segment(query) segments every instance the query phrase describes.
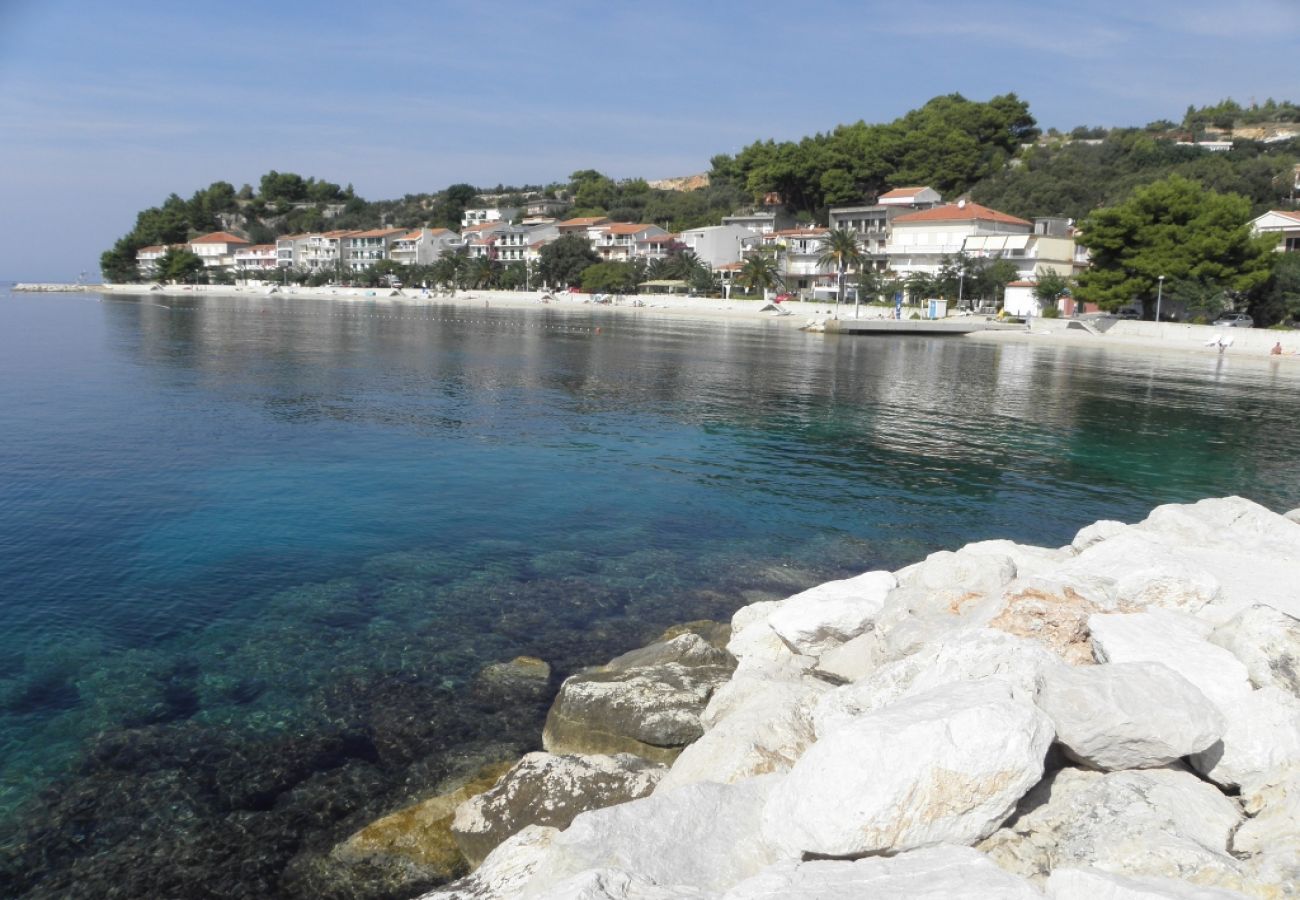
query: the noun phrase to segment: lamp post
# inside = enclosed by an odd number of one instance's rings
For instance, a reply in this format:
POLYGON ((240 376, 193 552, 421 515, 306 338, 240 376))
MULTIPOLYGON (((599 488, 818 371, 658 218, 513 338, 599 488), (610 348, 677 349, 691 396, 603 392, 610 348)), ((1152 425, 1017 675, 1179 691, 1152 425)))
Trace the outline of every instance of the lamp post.
POLYGON ((1159 323, 1160 319, 1163 283, 1165 277, 1163 274, 1158 277, 1158 290, 1156 316, 1156 322, 1159 323))

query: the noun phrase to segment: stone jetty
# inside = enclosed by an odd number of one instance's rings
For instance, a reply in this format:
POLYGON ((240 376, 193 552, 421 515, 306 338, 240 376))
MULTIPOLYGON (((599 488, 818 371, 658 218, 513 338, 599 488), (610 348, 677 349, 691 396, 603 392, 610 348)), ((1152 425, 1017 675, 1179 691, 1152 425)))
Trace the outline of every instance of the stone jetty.
POLYGON ((729 629, 690 629, 565 681, 554 704, 543 752, 526 756, 487 791, 459 804, 448 830, 477 868, 462 879, 426 895, 428 900, 669 898, 957 898, 1082 900, 1156 898, 1300 897, 1300 524, 1239 497, 1158 507, 1141 523, 1097 522, 1061 549, 988 541, 938 553, 897 572, 872 572, 738 610, 729 629))

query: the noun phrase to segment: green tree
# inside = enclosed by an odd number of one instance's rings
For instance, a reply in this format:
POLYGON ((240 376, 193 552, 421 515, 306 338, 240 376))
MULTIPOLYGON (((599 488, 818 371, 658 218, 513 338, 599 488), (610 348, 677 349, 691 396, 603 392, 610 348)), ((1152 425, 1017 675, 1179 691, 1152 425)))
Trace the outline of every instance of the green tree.
POLYGON ((1145 318, 1151 317, 1159 276, 1179 286, 1185 296, 1203 296, 1219 291, 1246 292, 1258 287, 1268 279, 1271 261, 1268 254, 1276 239, 1254 237, 1250 225, 1250 204, 1244 197, 1214 193, 1197 183, 1176 175, 1136 190, 1126 202, 1096 211, 1083 222, 1079 242, 1091 252, 1091 266, 1078 278, 1077 297, 1109 310, 1117 309, 1137 298, 1143 302, 1145 318))
MULTIPOLYGON (((864 257, 858 244, 856 235, 852 231, 845 229, 834 229, 821 239, 818 265, 832 267, 837 273, 836 313, 843 299, 845 284, 845 274, 849 268, 857 269, 861 268, 864 257)), ((855 301, 855 316, 858 305, 855 301)))
POLYGON ((627 262, 602 262, 588 267, 582 272, 581 281, 583 291, 590 293, 632 293, 636 291, 637 275, 635 267, 627 262))
POLYGON ((750 293, 765 295, 767 291, 779 288, 783 283, 779 273, 776 259, 768 253, 754 253, 746 258, 737 278, 738 282, 750 293))
POLYGON ((565 235, 542 247, 539 253, 539 272, 545 283, 555 287, 580 285, 583 271, 590 266, 600 262, 600 257, 593 249, 585 236, 574 234, 565 235))
POLYGON ((1048 271, 1038 275, 1033 290, 1033 294, 1041 309, 1051 308, 1055 309, 1058 298, 1071 290, 1071 278, 1052 271, 1048 271))
POLYGON ((1300 253, 1294 252, 1274 253, 1268 280, 1251 294, 1249 309, 1258 324, 1266 325, 1300 319, 1300 253))
POLYGON ((193 281, 196 276, 204 270, 204 262, 200 257, 184 247, 169 247, 157 261, 157 276, 159 281, 173 281, 186 282, 193 281))

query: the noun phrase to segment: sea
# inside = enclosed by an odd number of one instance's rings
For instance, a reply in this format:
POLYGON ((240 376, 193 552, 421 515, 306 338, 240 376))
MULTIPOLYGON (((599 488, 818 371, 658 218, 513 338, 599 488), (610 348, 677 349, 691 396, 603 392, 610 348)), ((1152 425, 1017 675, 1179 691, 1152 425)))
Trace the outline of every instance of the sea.
POLYGON ((1058 547, 1095 519, 1139 520, 1158 504, 1237 494, 1281 512, 1300 506, 1300 364, 1235 355, 1163 354, 927 337, 846 337, 803 333, 780 322, 737 322, 578 306, 529 308, 251 295, 227 298, 15 293, 0 286, 0 883, 4 897, 409 897, 413 885, 341 867, 329 849, 369 820, 420 798, 480 763, 537 749, 548 696, 500 696, 484 689, 484 667, 531 655, 551 665, 553 681, 648 641, 678 622, 727 619, 737 607, 871 569, 896 569, 933 552, 992 537, 1058 547))

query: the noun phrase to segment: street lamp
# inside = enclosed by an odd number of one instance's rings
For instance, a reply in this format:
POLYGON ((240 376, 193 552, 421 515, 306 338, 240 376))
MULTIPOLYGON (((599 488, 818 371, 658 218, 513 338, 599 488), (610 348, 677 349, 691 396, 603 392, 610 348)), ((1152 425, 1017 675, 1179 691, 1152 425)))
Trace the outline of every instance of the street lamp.
POLYGON ((1159 323, 1160 319, 1161 306, 1163 283, 1165 279, 1165 275, 1160 275, 1158 278, 1158 291, 1156 317, 1156 322, 1159 323))

